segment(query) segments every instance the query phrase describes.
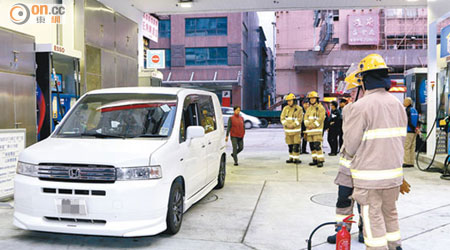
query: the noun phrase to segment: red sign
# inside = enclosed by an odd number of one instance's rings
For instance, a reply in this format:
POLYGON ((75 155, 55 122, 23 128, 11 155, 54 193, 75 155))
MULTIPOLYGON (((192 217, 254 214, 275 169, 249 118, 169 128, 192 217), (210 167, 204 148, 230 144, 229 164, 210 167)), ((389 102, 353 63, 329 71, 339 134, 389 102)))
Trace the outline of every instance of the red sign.
POLYGON ((157 55, 153 55, 151 59, 153 63, 158 63, 160 61, 160 57, 157 55))
POLYGON ((379 18, 378 14, 374 13, 369 14, 361 14, 349 15, 348 20, 348 45, 379 45, 379 18))
POLYGON ((231 103, 231 91, 222 91, 222 106, 226 107, 230 107, 231 103))

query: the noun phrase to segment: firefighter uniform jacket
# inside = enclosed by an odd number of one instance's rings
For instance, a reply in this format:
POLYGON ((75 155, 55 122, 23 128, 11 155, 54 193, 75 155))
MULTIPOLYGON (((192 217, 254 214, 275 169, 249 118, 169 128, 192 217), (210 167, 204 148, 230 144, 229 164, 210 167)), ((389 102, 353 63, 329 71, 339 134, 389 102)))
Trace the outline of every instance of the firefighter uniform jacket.
MULTIPOLYGON (((344 141, 340 154, 339 164, 339 168, 337 176, 335 180, 335 184, 348 187, 353 189, 353 181, 351 175, 351 170, 350 172, 352 158, 347 153, 346 155, 345 147, 345 143, 344 141)), ((351 108, 352 102, 344 107, 342 111, 343 123, 343 125, 346 121, 347 114, 351 112, 351 108)))
POLYGON ((345 113, 344 134, 344 149, 346 154, 353 158, 351 162, 351 171, 354 187, 365 189, 387 189, 397 187, 402 184, 403 176, 402 166, 404 151, 404 143, 407 131, 407 117, 402 104, 392 95, 382 88, 376 88, 378 89, 368 90, 363 98, 351 105, 351 112, 345 113))
POLYGON ((295 105, 291 106, 288 105, 283 108, 280 118, 280 119, 285 131, 286 135, 293 135, 300 134, 301 130, 301 126, 303 118, 303 110, 299 105, 295 105), (293 125, 292 129, 288 128, 288 125, 293 125))
POLYGON ((322 135, 323 131, 324 124, 325 118, 325 109, 321 103, 317 103, 313 105, 310 105, 306 111, 304 118, 305 125, 307 129, 306 132, 308 136, 317 135, 322 135), (310 126, 314 127, 312 129, 308 129, 309 125, 310 126))

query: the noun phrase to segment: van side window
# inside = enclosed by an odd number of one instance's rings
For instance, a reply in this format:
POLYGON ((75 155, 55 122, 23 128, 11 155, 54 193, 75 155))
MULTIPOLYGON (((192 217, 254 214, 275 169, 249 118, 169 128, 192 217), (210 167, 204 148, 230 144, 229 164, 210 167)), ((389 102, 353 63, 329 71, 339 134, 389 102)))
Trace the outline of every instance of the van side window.
POLYGON ((200 98, 196 95, 191 95, 187 97, 186 98, 183 105, 183 107, 182 118, 180 126, 180 143, 184 142, 186 139, 186 132, 188 127, 191 126, 197 126, 201 123, 199 123, 199 119, 197 103, 199 99, 200 98))
POLYGON ((216 117, 215 113, 214 106, 211 96, 200 96, 199 102, 200 116, 200 122, 201 126, 205 129, 205 134, 215 131, 217 128, 216 121, 216 117))

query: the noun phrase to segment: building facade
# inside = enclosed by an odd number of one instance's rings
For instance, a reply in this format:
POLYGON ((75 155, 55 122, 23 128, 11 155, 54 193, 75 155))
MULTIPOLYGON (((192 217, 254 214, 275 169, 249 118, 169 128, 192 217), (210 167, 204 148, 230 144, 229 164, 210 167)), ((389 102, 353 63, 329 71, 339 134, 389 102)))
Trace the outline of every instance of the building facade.
MULTIPOLYGON (((163 74, 162 86, 187 87, 199 88, 215 92, 221 100, 223 94, 231 94, 231 104, 236 105, 241 105, 243 109, 263 109, 268 100, 264 101, 267 97, 264 90, 267 86, 266 71, 266 62, 268 55, 263 31, 259 26, 258 15, 254 12, 245 12, 241 13, 202 14, 194 15, 182 15, 160 16, 159 38, 157 43, 144 38, 144 50, 161 49, 165 50, 166 63, 165 68, 160 70, 163 74)), ((146 52, 144 56, 146 60, 146 52)))
POLYGON ((276 11, 277 40, 276 45, 276 63, 277 85, 276 93, 278 100, 288 93, 303 95, 310 91, 315 90, 322 96, 333 96, 347 69, 352 63, 356 63, 365 56, 372 53, 379 53, 385 58, 392 70, 393 77, 402 77, 405 70, 415 67, 426 67, 427 12, 425 8, 413 9, 364 9, 355 10, 349 9, 316 11, 312 10, 292 11, 276 11))

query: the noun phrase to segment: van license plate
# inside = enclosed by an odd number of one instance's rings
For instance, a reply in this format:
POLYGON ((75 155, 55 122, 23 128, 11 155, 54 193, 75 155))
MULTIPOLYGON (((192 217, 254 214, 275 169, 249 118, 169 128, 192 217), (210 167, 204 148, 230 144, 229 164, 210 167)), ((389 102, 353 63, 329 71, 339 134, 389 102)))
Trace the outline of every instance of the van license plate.
POLYGON ((74 215, 87 215, 87 208, 85 200, 73 199, 58 199, 57 198, 56 203, 57 210, 59 214, 74 215))

